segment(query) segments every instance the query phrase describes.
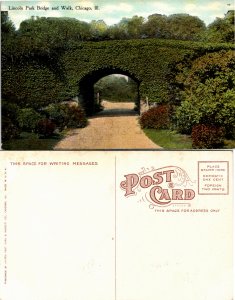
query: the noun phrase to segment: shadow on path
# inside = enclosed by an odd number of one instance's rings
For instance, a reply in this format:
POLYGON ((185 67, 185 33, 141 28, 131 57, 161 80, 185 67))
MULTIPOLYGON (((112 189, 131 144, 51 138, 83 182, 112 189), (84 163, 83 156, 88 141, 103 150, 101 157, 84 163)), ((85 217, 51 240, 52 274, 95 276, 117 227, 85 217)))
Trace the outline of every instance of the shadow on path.
POLYGON ((138 116, 138 112, 134 110, 134 103, 130 103, 120 102, 119 103, 115 102, 110 102, 103 100, 102 102, 102 106, 105 108, 90 118, 109 117, 128 116, 138 116))
POLYGON ((138 115, 138 113, 132 109, 133 110, 127 109, 104 109, 103 111, 99 112, 95 115, 90 118, 108 117, 112 117, 125 116, 133 116, 138 115))

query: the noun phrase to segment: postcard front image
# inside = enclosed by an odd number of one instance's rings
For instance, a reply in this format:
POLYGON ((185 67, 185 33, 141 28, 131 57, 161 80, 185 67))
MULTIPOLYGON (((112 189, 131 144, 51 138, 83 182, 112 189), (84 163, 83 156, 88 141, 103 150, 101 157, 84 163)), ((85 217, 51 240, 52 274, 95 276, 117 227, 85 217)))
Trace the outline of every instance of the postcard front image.
POLYGON ((126 0, 120 3, 116 0, 77 1, 3 1, 1 9, 2 46, 1 51, 2 70, 1 75, 2 150, 75 150, 106 149, 229 149, 234 148, 235 117, 234 104, 234 7, 227 1, 215 2, 211 0, 159 1, 126 0))
POLYGON ((234 7, 229 1, 198 0, 172 1, 150 0, 94 0, 60 1, 1 1, 1 145, 0 158, 0 300, 232 300, 233 200, 233 153, 230 149, 235 148, 234 7))

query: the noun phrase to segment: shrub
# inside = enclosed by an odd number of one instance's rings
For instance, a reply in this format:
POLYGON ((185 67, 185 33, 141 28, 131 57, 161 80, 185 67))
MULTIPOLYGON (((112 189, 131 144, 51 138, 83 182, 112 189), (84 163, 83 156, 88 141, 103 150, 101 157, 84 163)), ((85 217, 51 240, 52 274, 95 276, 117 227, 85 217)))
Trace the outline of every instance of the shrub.
POLYGON ((31 108, 23 108, 25 109, 20 109, 18 115, 17 120, 21 129, 27 131, 34 132, 40 119, 41 119, 41 115, 33 109, 31 108))
POLYGON ((183 134, 191 134, 193 126, 199 124, 199 123, 202 118, 202 113, 199 111, 197 111, 195 105, 193 105, 193 103, 189 101, 183 101, 180 106, 176 109, 175 115, 176 125, 178 131, 183 134))
POLYGON ((67 106, 67 108, 66 110, 68 118, 67 127, 74 128, 82 128, 86 126, 87 124, 87 119, 84 110, 79 106, 67 106))
POLYGON ((176 121, 179 131, 183 133, 191 133, 192 127, 197 124, 213 124, 219 127, 225 127, 227 137, 234 137, 235 119, 235 79, 234 75, 235 59, 233 51, 222 51, 217 53, 210 53, 199 58, 194 61, 190 70, 181 75, 181 82, 184 82, 184 91, 181 92, 182 100, 181 106, 176 110, 176 121))
POLYGON ((3 116, 2 119, 2 140, 4 141, 15 138, 19 137, 20 133, 20 130, 16 127, 18 126, 14 125, 10 118, 3 116))
POLYGON ((192 144, 193 148, 205 148, 210 149, 215 148, 219 148, 223 145, 225 136, 225 131, 222 127, 218 127, 214 125, 200 124, 193 126, 192 133, 192 144))
POLYGON ((65 123, 66 116, 64 108, 65 107, 60 104, 49 104, 45 109, 45 113, 47 113, 48 117, 49 118, 53 121, 60 130, 63 130, 65 126, 66 121, 65 123))
POLYGON ((142 114, 140 118, 140 122, 141 128, 146 128, 161 129, 165 129, 169 128, 170 124, 170 109, 169 105, 158 105, 158 106, 150 108, 150 109, 142 114))
POLYGON ((18 124, 17 117, 18 119, 19 108, 15 103, 9 102, 3 100, 2 103, 2 140, 6 140, 19 137, 20 131, 18 124))
POLYGON ((5 101, 2 101, 2 116, 3 116, 10 119, 14 125, 16 125, 18 124, 17 119, 19 111, 19 109, 20 109, 18 105, 14 103, 5 101))
POLYGON ((38 133, 46 137, 51 136, 54 132, 56 128, 56 126, 51 120, 47 119, 42 119, 38 122, 37 126, 37 130, 36 128, 37 133, 38 133))
POLYGON ((45 110, 49 117, 56 125, 60 130, 62 130, 66 127, 75 128, 81 128, 86 126, 87 124, 87 119, 85 115, 84 110, 79 106, 70 106, 67 104, 50 104, 45 110))

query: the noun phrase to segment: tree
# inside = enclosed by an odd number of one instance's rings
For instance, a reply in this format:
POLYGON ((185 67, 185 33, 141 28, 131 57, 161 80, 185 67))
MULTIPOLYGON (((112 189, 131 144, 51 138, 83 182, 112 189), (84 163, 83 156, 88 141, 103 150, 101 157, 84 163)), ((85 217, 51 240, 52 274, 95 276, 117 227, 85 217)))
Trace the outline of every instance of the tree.
POLYGON ((234 10, 230 10, 232 11, 228 11, 224 18, 216 18, 216 20, 210 24, 208 25, 207 29, 202 36, 202 40, 204 40, 208 42, 229 42, 233 43, 235 39, 234 40, 235 35, 234 16, 234 10))
POLYGON ((97 20, 99 21, 93 20, 92 20, 90 24, 90 30, 92 39, 97 40, 102 40, 106 35, 107 29, 108 27, 106 23, 102 20, 97 20))
POLYGON ((127 38, 127 34, 125 30, 120 26, 118 25, 120 24, 114 24, 116 25, 109 26, 106 33, 106 37, 107 39, 116 40, 120 40, 125 39, 127 38))
POLYGON ((199 35, 206 29, 204 22, 197 17, 186 14, 174 14, 170 16, 169 16, 167 20, 167 26, 170 36, 170 38, 176 39, 187 40, 195 40, 199 39, 199 35))
POLYGON ((13 60, 13 54, 16 50, 17 48, 16 37, 16 32, 15 27, 13 23, 9 18, 8 13, 7 11, 2 11, 1 14, 1 58, 2 66, 6 64, 7 64, 8 57, 12 62, 13 60))
POLYGON ((90 28, 89 23, 82 22, 76 19, 70 18, 47 18, 44 17, 40 18, 33 18, 23 21, 20 25, 18 32, 19 39, 18 40, 18 50, 25 54, 38 55, 36 54, 52 56, 59 49, 64 49, 72 42, 87 40, 91 39, 90 28))
POLYGON ((1 11, 1 33, 3 38, 5 36, 3 35, 10 34, 14 34, 15 32, 15 27, 13 23, 9 18, 8 13, 7 11, 1 11))
POLYGON ((147 22, 144 23, 142 28, 143 35, 144 37, 155 38, 164 38, 168 37, 169 34, 167 30, 167 17, 164 15, 158 14, 154 14, 149 16, 147 22))
POLYGON ((144 17, 134 16, 129 20, 128 19, 127 28, 128 37, 131 38, 141 38, 142 34, 143 25, 144 21, 144 17))
POLYGON ((128 18, 122 18, 120 22, 117 24, 109 26, 106 33, 107 33, 107 39, 118 40, 127 39, 128 37, 128 23, 130 19, 128 18))

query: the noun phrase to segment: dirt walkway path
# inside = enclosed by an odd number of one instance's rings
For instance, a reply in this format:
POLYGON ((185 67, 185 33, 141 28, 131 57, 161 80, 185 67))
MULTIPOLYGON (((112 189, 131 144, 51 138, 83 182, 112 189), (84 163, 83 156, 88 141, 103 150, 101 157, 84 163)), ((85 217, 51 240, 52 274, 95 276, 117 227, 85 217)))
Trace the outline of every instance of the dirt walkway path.
POLYGON ((152 149, 161 148, 161 147, 153 143, 144 133, 141 129, 138 123, 138 115, 133 111, 134 103, 114 103, 103 101, 102 104, 105 107, 103 111, 94 116, 89 119, 89 123, 87 127, 80 129, 72 129, 68 132, 66 137, 57 144, 53 149, 60 150, 93 149, 140 149, 145 148, 152 149))

